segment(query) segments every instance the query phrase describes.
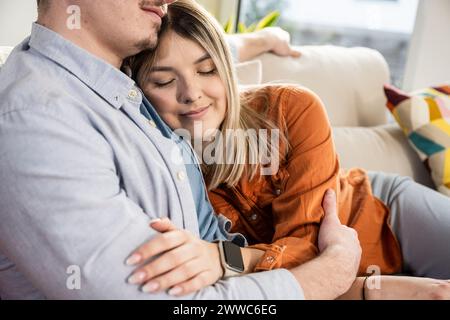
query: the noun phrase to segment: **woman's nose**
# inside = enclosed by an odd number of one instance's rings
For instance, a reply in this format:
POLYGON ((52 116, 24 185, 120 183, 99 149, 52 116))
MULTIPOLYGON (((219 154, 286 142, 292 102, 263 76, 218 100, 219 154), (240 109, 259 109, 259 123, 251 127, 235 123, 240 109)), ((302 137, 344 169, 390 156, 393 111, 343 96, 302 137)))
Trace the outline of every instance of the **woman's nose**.
POLYGON ((199 88, 194 84, 196 83, 186 83, 180 91, 179 98, 179 102, 183 103, 184 104, 190 104, 202 98, 202 94, 200 88, 199 88))

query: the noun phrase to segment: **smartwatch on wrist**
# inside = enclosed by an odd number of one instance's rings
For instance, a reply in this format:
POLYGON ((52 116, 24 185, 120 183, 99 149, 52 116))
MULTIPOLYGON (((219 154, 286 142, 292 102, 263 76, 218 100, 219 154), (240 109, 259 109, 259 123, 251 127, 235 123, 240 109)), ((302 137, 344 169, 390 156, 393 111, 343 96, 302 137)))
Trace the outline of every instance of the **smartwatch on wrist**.
POLYGON ((241 275, 245 271, 241 250, 241 248, 237 245, 230 241, 223 241, 219 240, 221 241, 217 241, 220 255, 221 263, 224 273, 223 278, 227 278, 241 275))

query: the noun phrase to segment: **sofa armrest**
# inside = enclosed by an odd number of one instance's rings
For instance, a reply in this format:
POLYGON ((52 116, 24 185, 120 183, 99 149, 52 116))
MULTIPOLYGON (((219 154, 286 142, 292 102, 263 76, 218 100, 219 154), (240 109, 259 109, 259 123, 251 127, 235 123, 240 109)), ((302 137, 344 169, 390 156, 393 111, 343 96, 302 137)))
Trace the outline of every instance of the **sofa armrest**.
POLYGON ((265 54, 258 57, 262 64, 262 78, 263 83, 275 82, 280 83, 293 83, 302 85, 312 90, 321 97, 327 109, 332 125, 337 126, 373 126, 382 125, 387 123, 386 99, 383 90, 383 85, 389 82, 390 76, 387 63, 381 54, 374 50, 366 48, 348 48, 333 46, 304 46, 296 48, 302 52, 301 58, 293 58, 281 57, 271 54, 265 54))
POLYGON ((367 170, 389 172, 411 177, 417 182, 429 187, 435 188, 428 171, 419 157, 410 145, 401 129, 395 124, 391 124, 371 128, 351 127, 333 128, 334 136, 337 152, 340 158, 341 167, 346 168, 360 167, 367 170))

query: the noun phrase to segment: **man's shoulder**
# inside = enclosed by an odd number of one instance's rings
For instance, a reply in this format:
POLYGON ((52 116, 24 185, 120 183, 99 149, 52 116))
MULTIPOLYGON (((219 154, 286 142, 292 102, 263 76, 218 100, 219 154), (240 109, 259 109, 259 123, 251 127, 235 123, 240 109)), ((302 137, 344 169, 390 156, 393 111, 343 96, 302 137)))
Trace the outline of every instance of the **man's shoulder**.
POLYGON ((16 47, 0 70, 0 117, 5 114, 17 111, 25 112, 29 110, 43 109, 49 107, 53 101, 64 100, 69 100, 71 95, 67 91, 67 83, 71 74, 48 59, 34 52, 16 47))
POLYGON ((75 134, 82 138, 93 140, 97 134, 91 123, 88 94, 96 99, 96 95, 91 91, 80 81, 68 71, 55 63, 33 52, 20 50, 16 48, 0 72, 0 131, 3 135, 1 139, 2 144, 14 144, 21 138, 16 135, 20 132, 30 141, 41 141, 37 134, 51 136, 54 132, 75 134))

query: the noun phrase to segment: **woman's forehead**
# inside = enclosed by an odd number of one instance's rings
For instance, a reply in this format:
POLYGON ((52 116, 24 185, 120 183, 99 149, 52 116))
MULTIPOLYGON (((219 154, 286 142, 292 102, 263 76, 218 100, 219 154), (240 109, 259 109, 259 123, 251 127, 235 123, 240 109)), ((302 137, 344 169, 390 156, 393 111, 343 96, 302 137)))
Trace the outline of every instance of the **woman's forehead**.
POLYGON ((195 63, 198 59, 203 57, 209 52, 194 40, 181 36, 173 31, 169 31, 160 38, 160 43, 157 49, 156 56, 156 61, 162 63, 165 61, 170 61, 175 59, 179 60, 183 60, 184 63, 195 63))

